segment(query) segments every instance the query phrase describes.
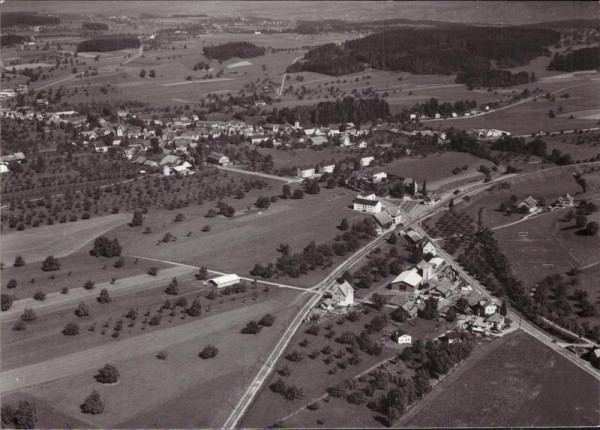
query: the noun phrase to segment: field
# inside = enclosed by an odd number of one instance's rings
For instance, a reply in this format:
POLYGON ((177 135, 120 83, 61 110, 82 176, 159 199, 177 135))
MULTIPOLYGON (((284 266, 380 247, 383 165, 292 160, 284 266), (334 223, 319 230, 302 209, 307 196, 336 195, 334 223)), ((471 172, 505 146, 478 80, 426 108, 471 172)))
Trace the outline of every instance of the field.
MULTIPOLYGON (((276 249, 280 243, 289 243, 292 252, 300 251, 313 240, 318 244, 331 241, 339 232, 336 227, 345 216, 350 224, 366 216, 348 208, 354 195, 351 191, 339 189, 324 189, 317 195, 307 195, 301 200, 279 200, 265 210, 252 209, 252 205, 234 200, 227 201, 238 208, 239 214, 230 219, 222 217, 206 218, 207 206, 181 209, 186 218, 184 222, 173 222, 173 212, 159 210, 149 216, 146 224, 151 227, 153 233, 145 235, 128 227, 118 228, 111 233, 125 244, 124 254, 205 266, 212 270, 248 276, 255 264, 274 262, 279 254, 276 249), (167 231, 178 237, 176 242, 158 244, 167 231), (204 225, 210 226, 210 232, 201 231, 204 225), (251 206, 249 212, 244 205, 251 206)), ((281 278, 280 282, 303 286, 312 286, 325 276, 325 272, 318 270, 296 279, 281 278)), ((279 195, 282 188, 274 188, 269 192, 261 192, 265 195, 279 195)))
POLYGON ((27 263, 42 261, 48 256, 52 255, 58 258, 68 255, 88 245, 92 240, 118 226, 131 221, 131 214, 113 214, 91 220, 78 221, 73 223, 39 227, 33 230, 3 234, 0 240, 1 247, 0 260, 7 265, 11 265, 17 255, 21 255, 27 263))
MULTIPOLYGON (((64 351, 57 358, 2 372, 3 390, 14 389, 13 380, 26 387, 21 391, 35 397, 37 403, 50 406, 72 417, 75 423, 82 421, 94 426, 107 427, 192 427, 200 422, 212 426, 221 425, 242 390, 256 370, 255 365, 275 340, 299 302, 291 300, 298 294, 290 290, 279 290, 268 299, 249 305, 188 322, 115 341, 95 347, 88 346, 75 352, 64 351), (98 390, 106 406, 105 413, 97 416, 83 415, 79 410, 79 405, 92 389, 98 390), (273 327, 263 329, 259 335, 243 335, 238 332, 252 318, 258 318, 268 312, 276 316, 276 322, 273 327), (119 368, 121 379, 117 385, 107 386, 92 382, 97 369, 107 362, 119 368), (217 358, 210 360, 201 360, 197 353, 209 343, 220 349, 217 358), (165 362, 154 357, 159 351, 168 352, 165 362)), ((40 417, 39 426, 47 426, 44 417, 40 417)), ((11 394, 2 399, 10 403, 11 394)))
POLYGON ((358 153, 345 149, 328 147, 320 150, 316 150, 311 148, 302 148, 289 151, 284 150, 261 148, 257 150, 264 156, 272 155, 273 159, 273 164, 276 169, 280 168, 297 166, 298 167, 314 167, 319 163, 324 163, 330 161, 337 161, 342 160, 348 157, 353 157, 358 156, 358 153))
POLYGON ((523 332, 516 332, 499 341, 502 345, 477 362, 473 363, 455 380, 441 383, 435 397, 425 400, 425 406, 414 416, 401 422, 401 426, 416 427, 471 427, 552 426, 596 426, 600 419, 600 391, 596 380, 558 354, 523 332))

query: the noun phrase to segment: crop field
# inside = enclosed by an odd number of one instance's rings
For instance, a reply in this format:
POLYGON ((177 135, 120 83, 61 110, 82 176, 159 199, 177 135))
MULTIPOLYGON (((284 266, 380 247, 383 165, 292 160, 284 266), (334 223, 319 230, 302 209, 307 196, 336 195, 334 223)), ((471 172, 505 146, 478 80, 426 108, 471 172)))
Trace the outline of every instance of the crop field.
POLYGON ((492 163, 487 160, 482 159, 466 153, 454 152, 447 152, 439 154, 431 155, 425 157, 415 158, 405 158, 397 160, 384 166, 384 170, 388 173, 401 177, 408 178, 414 178, 418 183, 420 188, 424 180, 427 180, 427 186, 428 190, 436 190, 450 183, 463 180, 480 178, 483 179, 483 175, 476 170, 482 165, 491 167, 492 163), (466 165, 468 169, 455 175, 451 172, 455 168, 461 168, 466 165))
MULTIPOLYGON (((174 212, 158 211, 151 214, 146 223, 153 233, 144 235, 127 227, 119 228, 110 233, 124 243, 124 254, 161 259, 183 263, 206 266, 211 270, 248 276, 255 263, 274 263, 279 254, 275 249, 282 243, 289 243, 292 252, 300 251, 313 240, 318 244, 332 240, 340 232, 336 227, 345 216, 350 224, 366 216, 348 208, 356 194, 344 189, 322 189, 319 195, 307 195, 301 200, 279 200, 267 209, 260 210, 252 208, 256 198, 244 202, 232 199, 226 202, 234 206, 239 214, 230 219, 219 216, 212 218, 204 217, 211 205, 191 207, 180 210, 186 218, 183 222, 173 222, 174 212), (158 243, 168 231, 177 238, 177 243, 158 243), (201 231, 207 225, 211 231, 201 231)), ((312 286, 326 275, 324 270, 316 270, 296 279, 279 279, 284 283, 302 286, 312 286)), ((281 191, 280 185, 270 191, 262 191, 262 195, 279 195, 281 191)))
POLYGON ((111 214, 91 220, 86 220, 65 224, 57 224, 50 226, 39 227, 33 230, 3 234, 0 240, 1 247, 0 260, 7 265, 11 265, 17 255, 21 255, 28 264, 44 260, 47 256, 64 257, 84 247, 97 237, 118 226, 131 221, 131 214, 111 214))
POLYGON ((547 152, 550 153, 555 149, 559 150, 563 153, 571 154, 573 160, 586 160, 599 155, 600 153, 600 136, 595 132, 582 133, 584 134, 570 135, 544 136, 543 139, 547 144, 547 152))
POLYGON ((561 356, 522 331, 506 337, 506 342, 483 359, 475 363, 457 379, 446 385, 442 381, 440 393, 413 417, 402 424, 411 427, 458 427, 565 426, 595 426, 600 420, 600 391, 596 380, 561 356))
MULTIPOLYGON (((178 325, 173 325, 106 344, 61 355, 53 360, 5 371, 0 376, 3 380, 18 375, 27 375, 26 380, 39 383, 22 390, 44 406, 49 406, 73 418, 72 422, 85 422, 89 425, 103 427, 192 427, 200 422, 216 427, 222 424, 244 387, 257 370, 255 365, 275 341, 299 302, 291 300, 298 294, 290 290, 278 290, 265 300, 214 315, 215 308, 208 316, 178 325), (105 404, 105 413, 97 416, 83 415, 78 407, 93 388, 97 390, 105 404), (104 385, 93 382, 93 375, 105 362, 115 365, 122 376, 117 385, 104 385), (275 325, 263 329, 258 335, 245 335, 238 333, 250 319, 262 317, 266 312, 276 316, 275 325), (209 343, 219 348, 219 356, 210 360, 202 360, 197 353, 209 343), (155 358, 159 351, 167 352, 165 361, 155 358)), ((39 426, 47 427, 44 417, 40 417, 39 426)))

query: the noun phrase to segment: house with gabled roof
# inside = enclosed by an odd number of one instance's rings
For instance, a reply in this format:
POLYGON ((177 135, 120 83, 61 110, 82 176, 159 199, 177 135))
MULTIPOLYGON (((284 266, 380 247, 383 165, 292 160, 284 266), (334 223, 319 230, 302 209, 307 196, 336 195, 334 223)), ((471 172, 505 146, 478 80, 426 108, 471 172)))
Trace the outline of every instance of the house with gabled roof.
POLYGON ((419 274, 417 268, 412 268, 412 269, 404 271, 397 276, 390 284, 390 289, 400 291, 410 292, 413 293, 417 291, 422 282, 423 278, 419 274))
POLYGON ((228 166, 231 164, 230 159, 226 156, 220 153, 214 152, 212 152, 207 156, 206 161, 209 163, 224 166, 228 166))
POLYGON ((373 217, 376 223, 376 227, 378 234, 382 234, 386 230, 390 228, 394 224, 393 220, 387 211, 380 211, 382 212, 374 213, 373 217))
POLYGON ((526 211, 530 213, 535 211, 537 207, 538 203, 536 199, 535 199, 530 195, 529 195, 522 201, 517 205, 517 208, 526 211))
POLYGON ((332 293, 332 298, 334 302, 337 306, 343 306, 343 307, 351 305, 354 303, 354 291, 352 287, 348 281, 344 281, 344 282, 340 284, 336 284, 332 293))
POLYGON ((382 211, 382 206, 381 202, 376 199, 374 194, 365 196, 359 195, 353 200, 353 209, 357 211, 372 213, 376 214, 382 211))

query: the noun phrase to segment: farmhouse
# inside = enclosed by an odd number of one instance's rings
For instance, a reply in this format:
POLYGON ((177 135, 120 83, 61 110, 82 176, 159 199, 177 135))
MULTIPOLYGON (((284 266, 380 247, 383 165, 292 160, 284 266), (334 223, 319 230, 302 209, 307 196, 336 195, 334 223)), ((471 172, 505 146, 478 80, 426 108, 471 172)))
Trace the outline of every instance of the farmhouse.
POLYGON ((382 234, 386 230, 392 226, 395 223, 387 211, 381 211, 381 212, 374 214, 373 217, 375 220, 377 226, 377 230, 378 234, 382 234))
POLYGON ((333 173, 335 168, 335 164, 329 164, 325 165, 321 165, 317 166, 317 169, 318 173, 333 173))
POLYGON ((336 284, 334 291, 332 293, 332 299, 337 306, 348 306, 353 304, 354 300, 354 291, 352 287, 348 282, 349 281, 345 281, 341 284, 336 284))
POLYGON ((400 224, 401 222, 401 212, 399 208, 393 206, 389 206, 385 208, 386 210, 389 214, 393 221, 394 225, 400 224))
POLYGON ((427 240, 422 247, 423 254, 430 254, 434 256, 438 255, 437 254, 437 251, 435 247, 431 242, 432 241, 427 240))
POLYGON ((556 202, 552 205, 555 207, 563 207, 561 208, 568 207, 573 207, 574 205, 574 200, 572 196, 568 193, 566 193, 566 194, 558 198, 556 202))
POLYGON ((486 299, 484 299, 479 301, 477 308, 479 314, 485 316, 489 316, 495 314, 499 306, 498 305, 496 301, 490 301, 486 299))
POLYGON ((210 286, 215 286, 218 288, 222 288, 239 284, 240 280, 239 276, 235 274, 226 274, 221 276, 213 278, 207 281, 206 284, 210 286))
POLYGON ((370 213, 378 213, 382 211, 382 207, 381 202, 376 199, 374 194, 365 196, 359 195, 353 200, 353 209, 357 211, 365 212, 370 213))
POLYGON ((214 152, 212 152, 207 156, 206 161, 210 163, 223 166, 229 166, 231 163, 229 158, 222 154, 214 152))
POLYGON ((535 211, 537 207, 538 202, 530 195, 517 205, 517 208, 530 213, 535 211))
POLYGON ((374 160, 375 159, 374 156, 368 156, 366 157, 362 157, 360 160, 360 165, 363 167, 369 166, 374 160))
POLYGON ((8 168, 7 164, 3 163, 0 163, 0 173, 7 173, 9 172, 9 168, 8 168))
POLYGON ((433 295, 439 296, 445 298, 447 298, 453 294, 458 288, 458 284, 453 283, 446 279, 441 280, 434 283, 433 295))
POLYGON ((310 178, 314 176, 315 174, 315 168, 298 168, 297 171, 296 176, 300 178, 310 178))
POLYGON ((390 283, 390 287, 392 290, 412 292, 414 293, 418 288, 421 285, 422 279, 421 275, 419 275, 417 269, 413 267, 413 269, 408 270, 401 273, 390 283))
POLYGON ((392 338, 397 343, 403 345, 401 344, 410 345, 412 342, 412 338, 410 335, 398 330, 393 333, 392 338))
POLYGON ((487 323, 494 329, 497 330, 501 330, 504 326, 504 316, 503 316, 498 313, 494 313, 494 314, 486 318, 485 321, 487 323))

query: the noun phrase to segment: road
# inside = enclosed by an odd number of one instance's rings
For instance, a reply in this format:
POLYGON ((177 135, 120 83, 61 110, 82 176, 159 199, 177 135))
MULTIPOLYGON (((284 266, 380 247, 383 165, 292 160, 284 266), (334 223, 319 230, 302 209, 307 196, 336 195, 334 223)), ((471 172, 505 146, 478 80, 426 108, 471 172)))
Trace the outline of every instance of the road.
POLYGON ((304 180, 300 178, 291 178, 272 175, 260 172, 251 171, 223 166, 216 166, 220 170, 227 171, 244 174, 256 176, 265 178, 269 179, 273 179, 283 181, 287 183, 298 183, 304 180))
MULTIPOLYGON (((285 83, 285 80, 288 74, 285 71, 282 77, 282 80, 279 92, 279 96, 282 96, 285 83)), ((294 64, 298 61, 304 57, 304 55, 303 55, 294 59, 292 63, 290 64, 294 64)))
POLYGON ((377 238, 366 245, 341 264, 322 281, 312 289, 320 294, 314 295, 308 300, 295 317, 288 328, 285 332, 244 393, 223 425, 223 428, 229 429, 237 427, 239 422, 273 369, 277 361, 281 356, 292 338, 302 323, 317 304, 321 298, 321 296, 331 288, 339 277, 346 271, 362 260, 368 253, 383 242, 391 231, 377 238))

